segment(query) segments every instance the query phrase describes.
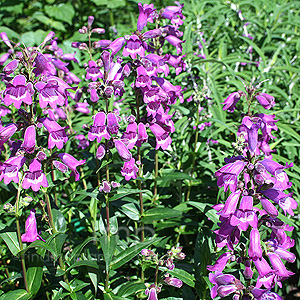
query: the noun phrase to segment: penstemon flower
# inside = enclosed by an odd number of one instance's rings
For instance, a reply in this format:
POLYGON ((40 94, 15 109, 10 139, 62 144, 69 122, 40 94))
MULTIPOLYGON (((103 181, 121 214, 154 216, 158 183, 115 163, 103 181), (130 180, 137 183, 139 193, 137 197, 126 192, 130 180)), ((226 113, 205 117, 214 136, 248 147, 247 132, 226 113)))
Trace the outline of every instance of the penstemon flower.
POLYGON ((284 191, 292 186, 284 169, 293 167, 293 163, 284 166, 273 160, 268 142, 275 138, 272 134, 273 130, 277 130, 276 122, 274 115, 258 114, 251 114, 251 105, 256 99, 265 109, 269 109, 275 105, 274 97, 265 93, 257 92, 255 87, 246 88, 246 93, 241 91, 233 93, 224 101, 224 109, 233 112, 238 101, 241 97, 246 98, 248 105, 248 112, 244 117, 237 133, 238 141, 236 145, 236 150, 240 155, 225 159, 226 165, 220 168, 215 174, 218 179, 217 183, 219 188, 224 187, 224 191, 231 191, 225 203, 214 206, 220 216, 220 229, 216 230, 216 243, 219 248, 227 247, 228 251, 220 256, 214 265, 206 267, 210 272, 209 279, 214 285, 210 292, 213 299, 217 296, 223 297, 233 294, 233 299, 281 299, 277 294, 271 291, 277 284, 281 288, 281 282, 294 274, 287 270, 283 261, 294 262, 296 258, 294 254, 288 251, 294 244, 293 240, 287 236, 286 231, 292 231, 291 227, 279 220, 279 208, 286 214, 293 215, 297 205, 296 200, 292 198, 292 194, 284 191), (229 261, 234 261, 242 267, 243 271, 239 280, 232 275, 222 273, 229 261), (257 278, 254 283, 253 278, 257 278))

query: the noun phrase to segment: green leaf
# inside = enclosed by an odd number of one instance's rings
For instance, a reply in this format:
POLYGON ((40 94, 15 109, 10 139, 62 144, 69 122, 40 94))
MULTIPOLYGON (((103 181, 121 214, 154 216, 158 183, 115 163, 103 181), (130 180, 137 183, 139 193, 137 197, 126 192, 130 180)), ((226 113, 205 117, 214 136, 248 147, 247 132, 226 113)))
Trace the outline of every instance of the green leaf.
POLYGON ((97 262, 94 260, 81 260, 77 261, 65 270, 67 271, 65 272, 69 272, 72 269, 77 267, 81 267, 83 266, 92 268, 99 269, 97 262))
POLYGON ((26 290, 22 289, 18 289, 18 290, 11 291, 5 294, 0 297, 0 300, 27 300, 31 299, 32 295, 28 294, 26 290))
POLYGON ((166 208, 160 207, 156 207, 158 208, 155 208, 147 210, 141 220, 146 224, 152 223, 153 221, 157 221, 162 219, 166 219, 178 217, 182 216, 182 212, 175 209, 164 207, 166 208))
POLYGON ((109 0, 92 0, 92 3, 93 1, 96 5, 97 6, 107 5, 108 1, 109 0))
POLYGON ((57 232, 65 233, 66 229, 67 229, 66 222, 66 221, 63 215, 60 211, 56 209, 52 209, 53 220, 54 226, 57 232))
POLYGON ((152 239, 147 241, 141 242, 128 248, 124 251, 123 251, 113 258, 111 265, 111 269, 115 270, 116 269, 122 266, 126 263, 132 259, 138 254, 139 254, 142 249, 146 248, 154 243, 162 240, 164 238, 154 238, 152 239))
POLYGON ((68 24, 72 25, 72 20, 75 14, 75 11, 72 5, 68 3, 63 3, 65 4, 53 5, 46 5, 45 7, 45 11, 49 17, 53 18, 59 21, 67 22, 68 24))
POLYGON ((138 221, 140 217, 140 216, 139 212, 134 203, 127 203, 123 205, 122 205, 120 209, 123 213, 131 219, 135 221, 138 221))
POLYGON ((219 216, 218 216, 216 211, 210 207, 210 205, 204 203, 189 201, 185 204, 193 206, 198 209, 202 212, 215 224, 219 222, 219 216))
POLYGON ((145 290, 145 285, 144 283, 140 281, 141 282, 127 282, 120 287, 117 292, 118 296, 125 297, 135 294, 141 291, 145 290))
POLYGON ((158 182, 163 181, 180 180, 185 180, 183 179, 191 180, 195 180, 194 178, 183 172, 181 172, 173 170, 167 170, 162 176, 157 178, 157 180, 158 182))
POLYGON ((123 7, 127 6, 126 5, 126 4, 125 0, 110 0, 109 2, 108 0, 107 7, 113 9, 123 7))
POLYGON ((281 122, 277 122, 276 124, 280 130, 284 131, 286 133, 300 142, 300 136, 292 127, 287 124, 285 124, 281 122))
MULTIPOLYGON (((118 190, 117 194, 113 195, 115 196, 109 197, 109 201, 114 201, 120 199, 124 197, 132 194, 136 194, 141 192, 139 189, 131 189, 123 188, 121 189, 122 188, 118 189, 118 190)), ((146 191, 142 190, 142 192, 144 192, 146 191)))
POLYGON ((188 285, 192 287, 195 287, 195 279, 193 275, 182 269, 175 268, 173 271, 172 269, 172 271, 164 267, 160 267, 159 269, 163 271, 167 271, 168 273, 181 280, 188 285))
POLYGON ((42 280, 43 274, 43 261, 41 256, 36 253, 32 253, 27 261, 26 267, 27 267, 26 273, 27 275, 28 288, 30 293, 35 295, 36 294, 37 294, 40 288, 42 280))
POLYGON ((187 41, 183 44, 183 54, 187 54, 191 52, 192 52, 191 33, 192 29, 192 28, 194 24, 192 23, 194 22, 190 22, 188 26, 187 26, 185 31, 184 32, 183 40, 187 41))
POLYGON ((101 247, 104 255, 104 258, 106 267, 106 271, 108 274, 109 270, 111 261, 115 250, 118 242, 118 235, 106 236, 108 235, 102 235, 99 240, 100 240, 101 247))
POLYGON ((88 238, 80 244, 77 246, 75 248, 72 253, 71 259, 70 260, 71 262, 75 262, 77 259, 78 257, 79 259, 80 254, 85 246, 89 243, 93 241, 97 241, 97 238, 95 237, 90 237, 88 238))
POLYGON ((40 240, 37 240, 33 242, 23 250, 21 251, 24 252, 24 253, 30 249, 35 248, 40 248, 48 251, 53 255, 54 259, 57 259, 57 255, 54 249, 49 245, 45 242, 40 240))
POLYGON ((13 255, 16 256, 20 251, 20 247, 17 236, 17 233, 10 228, 9 227, 5 227, 4 225, 0 223, 0 236, 6 244, 13 255))

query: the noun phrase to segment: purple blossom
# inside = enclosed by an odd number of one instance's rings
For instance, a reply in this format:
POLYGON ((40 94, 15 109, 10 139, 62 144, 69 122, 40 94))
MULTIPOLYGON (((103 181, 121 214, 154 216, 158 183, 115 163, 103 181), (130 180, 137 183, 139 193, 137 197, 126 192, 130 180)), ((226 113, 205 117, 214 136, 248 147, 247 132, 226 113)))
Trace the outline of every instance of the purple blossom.
POLYGON ((101 112, 103 111, 99 112, 93 117, 94 121, 93 124, 90 129, 88 134, 88 138, 91 142, 92 141, 97 138, 97 142, 100 143, 102 138, 104 138, 108 140, 110 139, 110 135, 107 130, 106 121, 106 116, 105 112, 101 112))
POLYGON ((80 176, 76 168, 81 165, 85 164, 86 160, 81 160, 79 161, 76 159, 71 155, 67 153, 62 153, 58 154, 58 156, 61 160, 63 164, 65 164, 71 171, 72 169, 71 176, 75 176, 75 181, 78 181, 80 177, 80 176))
POLYGON ((145 26, 146 26, 148 21, 152 23, 153 21, 152 17, 151 19, 151 14, 155 11, 154 6, 153 4, 146 4, 138 3, 139 13, 139 15, 137 23, 137 29, 140 31, 142 31, 145 26))
POLYGON ((26 221, 25 226, 25 232, 21 237, 22 242, 33 242, 36 240, 42 240, 44 241, 38 233, 37 230, 37 224, 35 215, 35 211, 36 210, 32 209, 26 221))
POLYGON ((164 280, 165 283, 171 286, 178 287, 176 288, 181 288, 183 283, 182 282, 182 281, 176 278, 170 277, 166 277, 164 280))
POLYGON ((258 101, 265 109, 269 109, 275 106, 275 102, 274 97, 268 94, 264 93, 257 93, 255 96, 258 101))
POLYGON ((36 143, 36 132, 35 125, 30 125, 30 126, 26 128, 24 136, 24 141, 21 146, 27 153, 33 153, 35 149, 36 143))
POLYGON ((45 127, 49 133, 48 142, 48 148, 52 150, 55 146, 59 149, 62 149, 64 144, 68 141, 68 138, 63 127, 62 127, 56 122, 48 118, 45 118, 41 119, 41 122, 45 127))
POLYGON ((16 183, 19 183, 19 171, 25 163, 26 159, 24 156, 13 156, 0 165, 1 174, 0 175, 0 182, 3 178, 4 180, 4 184, 8 185, 12 180, 16 183))
POLYGON ((136 179, 137 177, 138 168, 135 164, 135 159, 133 158, 132 157, 129 161, 125 162, 123 168, 121 169, 121 173, 125 178, 125 180, 129 181, 131 179, 136 179))
POLYGON ((24 189, 28 189, 31 187, 33 191, 37 192, 40 188, 41 186, 46 187, 48 187, 48 182, 45 175, 42 170, 41 168, 41 164, 37 159, 33 159, 30 164, 29 167, 29 171, 26 171, 24 177, 23 181, 22 186, 24 189))
POLYGON ((20 109, 22 102, 27 103, 25 104, 31 105, 32 103, 32 96, 34 92, 33 89, 32 83, 30 83, 26 84, 26 79, 24 75, 18 75, 13 79, 12 83, 8 83, 6 88, 3 94, 4 98, 4 103, 7 107, 8 106, 12 104, 18 109, 20 109))

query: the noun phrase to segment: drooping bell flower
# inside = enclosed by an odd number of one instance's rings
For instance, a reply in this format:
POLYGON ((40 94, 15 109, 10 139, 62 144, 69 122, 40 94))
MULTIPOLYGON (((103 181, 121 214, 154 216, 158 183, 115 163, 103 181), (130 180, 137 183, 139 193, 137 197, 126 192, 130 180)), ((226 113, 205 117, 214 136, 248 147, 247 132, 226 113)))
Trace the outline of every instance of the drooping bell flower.
POLYGON ((224 185, 224 190, 225 192, 228 190, 228 186, 230 188, 231 192, 235 192, 237 187, 238 177, 239 175, 243 170, 247 163, 241 160, 236 160, 235 162, 231 163, 228 164, 219 169, 214 175, 218 178, 217 183, 219 187, 223 187, 224 185))
POLYGON ((36 240, 42 240, 44 241, 38 233, 37 230, 37 224, 35 215, 35 211, 36 210, 32 209, 26 221, 25 226, 25 232, 21 237, 22 242, 33 242, 36 240))
POLYGON ((46 187, 48 187, 48 182, 46 176, 43 172, 41 168, 41 164, 37 159, 33 159, 30 164, 29 167, 29 171, 26 171, 24 177, 23 181, 22 186, 25 190, 31 187, 33 191, 37 192, 40 188, 41 186, 46 187))
POLYGON ((171 286, 178 287, 176 288, 181 288, 183 283, 182 282, 182 281, 176 278, 172 277, 166 277, 164 280, 164 282, 171 286))
POLYGON ((47 76, 56 74, 56 70, 54 66, 51 61, 51 59, 52 55, 48 56, 48 60, 47 57, 47 55, 42 54, 38 52, 36 57, 34 61, 34 67, 33 72, 36 76, 43 75, 47 76))
POLYGON ((21 148, 25 150, 28 153, 33 153, 35 149, 36 141, 36 132, 35 125, 30 125, 30 126, 26 128, 24 136, 24 141, 21 145, 21 148))
POLYGON ((292 195, 292 193, 287 194, 279 190, 273 189, 268 189, 260 192, 268 198, 272 200, 276 203, 283 209, 285 214, 287 213, 293 216, 294 214, 294 210, 297 208, 298 204, 296 200, 291 197, 292 195))
POLYGON ((81 160, 79 161, 76 159, 71 155, 67 153, 61 153, 57 155, 65 165, 71 170, 72 170, 71 175, 71 176, 75 176, 75 181, 78 181, 80 177, 80 175, 78 171, 75 169, 79 166, 85 164, 86 160, 81 160))
POLYGON ((63 127, 62 127, 56 122, 46 117, 40 120, 41 122, 45 127, 49 133, 48 142, 48 148, 52 150, 55 146, 59 149, 62 149, 64 144, 68 141, 68 138, 63 127))
POLYGON ((158 300, 157 296, 157 292, 160 291, 160 288, 156 287, 153 283, 150 287, 145 290, 145 294, 148 296, 147 300, 158 300))
POLYGON ((7 64, 4 68, 3 70, 6 75, 8 75, 12 73, 17 69, 18 65, 18 60, 13 60, 7 64))
POLYGON ((36 89, 39 91, 39 103, 41 108, 45 108, 49 104, 52 109, 56 109, 57 105, 62 106, 65 104, 65 96, 62 95, 58 90, 58 85, 56 81, 48 81, 47 83, 43 82, 39 82, 35 84, 36 89))
POLYGON ((135 159, 133 158, 132 157, 129 161, 125 162, 123 168, 122 167, 121 172, 122 176, 124 176, 126 181, 129 181, 131 179, 136 179, 137 177, 138 168, 135 163, 135 159))
POLYGON ((97 142, 100 143, 102 138, 104 138, 108 140, 110 139, 110 135, 107 130, 106 121, 106 116, 105 112, 101 112, 103 111, 99 112, 94 116, 93 117, 94 121, 88 133, 88 138, 91 142, 92 141, 97 138, 97 142))
POLYGON ((248 251, 249 257, 255 260, 257 259, 261 259, 262 257, 262 250, 260 240, 260 235, 258 230, 256 229, 252 229, 250 235, 250 243, 248 251))
POLYGON ((19 171, 25 163, 26 159, 24 156, 14 156, 12 157, 11 157, 3 163, 4 164, 0 166, 1 173, 0 174, 0 182, 3 178, 4 180, 4 184, 8 185, 12 180, 16 183, 19 183, 19 171))
POLYGON ((258 101, 265 109, 269 109, 275 106, 275 101, 274 97, 268 94, 264 93, 257 93, 255 96, 258 101))
POLYGON ((132 155, 126 146, 123 142, 117 139, 115 139, 114 142, 116 148, 119 154, 124 162, 128 162, 132 159, 132 155))
POLYGON ((166 36, 165 39, 166 40, 172 45, 176 48, 177 52, 177 56, 178 55, 182 53, 182 43, 185 43, 185 41, 183 41, 176 37, 172 35, 168 35, 170 36, 166 36))
POLYGON ((146 45, 145 47, 144 42, 141 41, 138 36, 134 35, 131 35, 126 44, 123 50, 122 55, 126 57, 129 56, 133 59, 136 59, 138 54, 140 57, 144 57, 145 55, 145 51, 146 45))
MULTIPOLYGON (((217 213, 221 216, 227 218, 231 215, 235 213, 237 205, 239 201, 241 193, 241 190, 238 190, 234 192, 230 194, 230 195, 226 201, 224 206, 222 210, 219 212, 217 213)), ((231 225, 233 225, 232 223, 231 225)))
POLYGON ((108 132, 112 135, 113 134, 118 134, 119 127, 120 127, 118 122, 116 114, 114 113, 109 112, 107 115, 107 128, 108 132))
POLYGON ((106 150, 104 145, 102 144, 101 143, 98 147, 96 154, 96 158, 99 160, 102 160, 104 157, 106 153, 106 150))
POLYGON ((242 96, 244 96, 244 92, 240 91, 232 93, 224 100, 225 101, 221 104, 224 104, 223 110, 227 110, 232 113, 233 112, 235 111, 236 105, 242 96))
POLYGON ((74 110, 84 114, 89 114, 91 112, 89 108, 88 109, 89 104, 86 102, 79 102, 74 105, 74 110))
POLYGON ((0 35, 0 37, 7 46, 12 49, 13 47, 11 44, 11 43, 7 36, 6 32, 1 32, 0 35))
POLYGON ((141 32, 145 26, 146 26, 148 21, 152 23, 153 23, 153 19, 151 18, 151 14, 157 9, 154 9, 154 4, 146 4, 138 3, 139 13, 139 15, 137 23, 137 30, 141 32))
POLYGON ((228 274, 224 274, 218 271, 214 272, 216 273, 209 273, 209 278, 210 282, 214 284, 214 285, 211 290, 211 297, 214 298, 219 295, 221 298, 225 297, 230 294, 237 292, 244 289, 244 287, 242 283, 236 278, 232 275, 228 274))
POLYGON ((1 128, 0 131, 0 140, 3 141, 7 141, 18 129, 17 125, 13 123, 7 125, 6 126, 1 128))
MULTIPOLYGON (((108 49, 112 51, 112 56, 113 56, 118 52, 119 52, 124 45, 126 41, 124 37, 120 37, 118 38, 109 44, 109 46, 105 49, 108 49)), ((99 40, 98 44, 100 42, 99 40)))
POLYGON ((103 74, 101 73, 100 68, 94 61, 90 60, 88 63, 88 68, 86 69, 87 75, 86 73, 86 78, 87 80, 91 79, 93 81, 97 81, 98 77, 99 79, 103 78, 103 74))
POLYGON ((122 138, 122 139, 126 139, 127 149, 133 149, 134 145, 135 146, 137 139, 137 124, 134 120, 134 122, 130 122, 127 126, 126 131, 123 133, 122 138))
POLYGON ((172 142, 172 140, 170 136, 169 137, 169 132, 168 132, 163 128, 157 124, 153 124, 151 125, 150 126, 150 130, 152 131, 156 138, 156 150, 160 148, 161 147, 165 151, 172 142))
POLYGON ((27 103, 25 104, 31 105, 32 103, 32 96, 34 92, 32 84, 30 82, 26 84, 26 79, 24 75, 17 75, 10 84, 9 82, 3 94, 4 98, 4 103, 7 107, 8 106, 12 104, 18 109, 20 109, 22 102, 27 103))
POLYGON ((225 252, 218 258, 214 265, 208 265, 206 269, 212 272, 218 271, 221 272, 223 271, 230 258, 232 257, 232 253, 230 252, 225 252))
POLYGON ((136 144, 139 147, 141 147, 144 142, 145 144, 148 140, 148 135, 146 129, 146 127, 144 123, 139 123, 137 128, 138 132, 136 144))
POLYGON ((240 204, 239 209, 235 211, 235 213, 231 216, 230 220, 230 224, 234 226, 238 226, 242 231, 247 231, 249 224, 252 228, 257 229, 258 223, 258 219, 256 214, 253 209, 253 197, 251 196, 243 196, 240 202, 240 204))

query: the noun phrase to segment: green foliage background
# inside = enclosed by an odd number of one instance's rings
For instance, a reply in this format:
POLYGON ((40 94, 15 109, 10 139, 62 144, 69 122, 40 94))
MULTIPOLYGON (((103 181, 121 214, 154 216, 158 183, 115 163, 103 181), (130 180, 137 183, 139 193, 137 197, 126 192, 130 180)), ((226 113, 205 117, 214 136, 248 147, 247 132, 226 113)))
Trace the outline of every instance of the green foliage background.
MULTIPOLYGON (((168 237, 158 245, 172 244, 180 240, 188 259, 179 267, 191 274, 193 278, 184 278, 187 283, 181 291, 183 299, 210 299, 206 265, 211 263, 216 257, 210 255, 214 252, 213 235, 212 230, 216 229, 217 218, 211 206, 224 197, 218 190, 213 173, 224 164, 224 158, 233 154, 233 142, 241 119, 242 103, 238 104, 240 109, 231 114, 223 111, 221 103, 232 92, 244 89, 242 79, 247 83, 265 81, 262 85, 263 90, 275 97, 276 105, 272 110, 278 120, 278 131, 271 147, 277 150, 273 156, 279 163, 294 162, 293 168, 286 171, 293 184, 294 199, 299 200, 300 178, 299 154, 300 140, 299 123, 300 101, 299 95, 300 5, 299 1, 273 1, 269 0, 239 1, 196 1, 184 1, 183 13, 186 17, 184 33, 187 70, 174 78, 175 84, 181 84, 185 89, 185 100, 192 94, 200 99, 205 112, 204 121, 213 123, 196 137, 196 130, 192 127, 201 123, 196 117, 198 106, 193 102, 174 105, 176 132, 172 135, 174 152, 160 153, 160 169, 158 183, 161 203, 149 207, 143 221, 152 224, 160 237, 168 237), (245 22, 250 22, 246 29, 253 39, 243 36, 245 22), (208 139, 219 140, 218 144, 207 144, 208 139), (190 202, 183 201, 190 190, 190 202), (240 9, 245 20, 241 20, 238 13, 240 9), (251 46, 253 50, 251 54, 247 49, 251 46), (199 54, 205 55, 205 59, 198 57, 199 54), (207 97, 203 97, 202 89, 207 97)), ((135 31, 138 14, 138 1, 119 0, 31 1, 0 0, 0 32, 5 31, 10 39, 16 41, 20 39, 27 46, 39 45, 50 30, 55 31, 64 52, 73 52, 70 42, 81 41, 82 37, 77 30, 87 23, 88 15, 95 16, 95 24, 106 29, 106 33, 98 39, 112 39, 135 31)), ((75 205, 82 210, 75 213, 78 223, 70 223, 68 230, 73 230, 75 226, 82 226, 82 236, 76 241, 80 247, 80 239, 86 238, 84 232, 87 226, 82 216, 88 210, 92 218, 95 217, 93 196, 78 192, 69 195, 71 203, 65 203, 63 213, 66 219, 70 207, 75 205)), ((296 244, 293 251, 297 254, 297 262, 289 267, 297 274, 284 283, 284 288, 278 293, 289 294, 292 286, 297 287, 299 283, 300 251, 298 207, 294 217, 281 215, 282 219, 295 227, 293 234, 296 244)), ((127 207, 120 202, 115 202, 115 210, 121 212, 121 217, 139 218, 138 211, 128 204, 132 200, 128 197, 127 207)), ((9 188, 0 183, 3 204, 11 196, 9 188)), ((171 1, 157 1, 151 1, 158 8, 173 4, 171 1)), ((176 299, 177 291, 173 290, 164 299, 176 299)), ((148 160, 153 161, 154 154, 149 150, 148 160)), ((61 242, 64 242, 66 230, 62 230, 61 242)), ((0 49, 4 52, 6 48, 0 43, 0 49)), ((111 262, 118 267, 118 259, 111 262)), ((258 111, 263 112, 263 108, 257 107, 258 111)), ((117 250, 121 253, 122 249, 119 245, 117 250)), ((79 71, 74 64, 74 72, 79 71)), ((78 60, 82 58, 78 52, 78 60)))

